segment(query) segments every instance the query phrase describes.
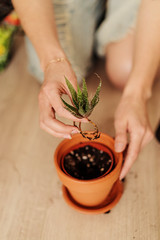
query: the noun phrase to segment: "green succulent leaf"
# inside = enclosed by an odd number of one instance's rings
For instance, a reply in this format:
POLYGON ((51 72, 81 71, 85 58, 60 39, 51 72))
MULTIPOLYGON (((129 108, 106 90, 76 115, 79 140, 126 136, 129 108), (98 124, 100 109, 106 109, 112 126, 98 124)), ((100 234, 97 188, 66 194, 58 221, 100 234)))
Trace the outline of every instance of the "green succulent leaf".
POLYGON ((86 113, 89 109, 88 94, 86 82, 84 78, 83 79, 83 83, 82 92, 83 104, 85 107, 85 108, 86 113))
POLYGON ((93 110, 93 109, 94 108, 90 109, 86 112, 85 117, 86 117, 90 116, 93 110))
POLYGON ((79 111, 79 114, 83 116, 84 118, 85 116, 86 111, 84 109, 82 105, 80 105, 79 108, 78 113, 79 111))
POLYGON ((83 79, 83 83, 82 90, 83 94, 87 99, 88 97, 88 92, 86 82, 84 78, 83 79))
POLYGON ((70 109, 72 111, 76 113, 78 113, 77 108, 76 108, 69 104, 61 97, 61 99, 63 102, 65 106, 66 107, 70 109))
POLYGON ((78 108, 77 94, 77 93, 72 85, 69 80, 65 77, 66 83, 71 94, 72 98, 72 100, 75 106, 78 108))
POLYGON ((74 88, 67 78, 65 76, 66 83, 70 92, 72 97, 72 101, 74 105, 75 106, 73 106, 69 104, 62 98, 61 98, 65 106, 65 110, 66 108, 70 113, 78 118, 88 117, 92 112, 99 100, 99 95, 101 87, 101 79, 96 91, 96 93, 90 103, 88 100, 88 92, 86 82, 83 78, 82 91, 78 84, 77 87, 77 93, 74 88))
POLYGON ((64 108, 67 110, 73 115, 77 118, 81 119, 82 118, 84 117, 82 116, 78 113, 76 113, 69 108, 67 107, 64 108))
POLYGON ((93 109, 99 101, 99 95, 102 83, 100 79, 100 82, 98 86, 95 94, 92 100, 91 101, 91 109, 93 109))
POLYGON ((77 87, 77 92, 78 106, 79 109, 79 105, 80 107, 83 103, 83 97, 82 92, 78 84, 77 87))

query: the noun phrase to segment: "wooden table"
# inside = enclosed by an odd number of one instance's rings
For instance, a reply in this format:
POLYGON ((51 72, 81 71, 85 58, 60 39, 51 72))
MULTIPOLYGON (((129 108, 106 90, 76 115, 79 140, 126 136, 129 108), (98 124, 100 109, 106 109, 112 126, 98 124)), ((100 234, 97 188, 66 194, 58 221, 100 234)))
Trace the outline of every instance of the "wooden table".
MULTIPOLYGON (((62 197, 61 188, 61 184, 57 176, 53 163, 53 154, 57 145, 62 140, 51 136, 39 129, 38 103, 37 98, 40 87, 39 83, 27 72, 27 63, 23 40, 16 45, 16 52, 9 66, 0 76, 0 240, 99 240, 103 239, 118 240, 160 240, 160 144, 154 140, 141 152, 137 161, 129 173, 126 179, 124 193, 118 205, 112 210, 110 214, 104 214, 92 216, 84 215, 73 210, 67 206, 62 197)), ((104 63, 100 61, 95 70, 103 79, 103 84, 100 103, 93 113, 92 117, 97 123, 102 131, 114 136, 113 118, 115 109, 120 98, 121 93, 110 85, 102 70, 104 63)), ((149 115, 152 127, 155 129, 157 123, 160 116, 160 82, 156 82, 154 87, 153 96, 149 103, 149 115)), ((89 92, 93 92, 96 87, 97 83, 93 74, 88 80, 88 84, 89 92)))

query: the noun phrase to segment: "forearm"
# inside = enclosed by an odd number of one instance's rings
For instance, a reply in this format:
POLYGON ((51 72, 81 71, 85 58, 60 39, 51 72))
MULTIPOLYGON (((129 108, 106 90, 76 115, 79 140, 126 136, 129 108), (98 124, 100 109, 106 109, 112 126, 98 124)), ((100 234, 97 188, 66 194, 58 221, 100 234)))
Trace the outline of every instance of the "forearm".
POLYGON ((160 30, 159 32, 160 26, 160 0, 142 0, 142 2, 139 13, 136 31, 135 36, 135 41, 133 61, 133 66, 131 74, 125 89, 124 90, 124 95, 129 93, 137 95, 141 95, 144 99, 148 99, 151 95, 151 91, 155 75, 159 66, 160 58, 160 30))
POLYGON ((33 0, 35 1, 29 0, 13 0, 13 3, 16 10, 20 18, 22 26, 23 26, 24 30, 30 39, 35 48, 40 60, 41 66, 43 70, 48 62, 49 61, 54 58, 59 57, 64 57, 64 53, 60 45, 57 34, 55 21, 54 18, 53 6, 51 0, 33 0))

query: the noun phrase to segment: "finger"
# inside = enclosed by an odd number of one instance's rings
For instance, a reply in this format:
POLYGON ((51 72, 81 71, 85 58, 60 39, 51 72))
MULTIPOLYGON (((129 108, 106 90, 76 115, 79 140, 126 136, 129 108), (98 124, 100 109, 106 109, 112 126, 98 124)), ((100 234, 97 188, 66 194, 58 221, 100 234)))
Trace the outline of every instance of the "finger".
POLYGON ((44 125, 52 130, 57 133, 60 133, 65 135, 70 134, 68 135, 75 133, 79 133, 79 130, 75 127, 70 125, 66 125, 63 123, 54 118, 47 116, 49 117, 46 117, 42 123, 42 125, 44 125))
POLYGON ((120 180, 124 178, 128 172, 132 165, 136 159, 140 150, 143 137, 143 135, 135 134, 136 133, 131 133, 129 146, 128 149, 127 155, 120 175, 120 180))
POLYGON ((71 139, 71 135, 65 134, 61 134, 56 132, 49 128, 45 125, 41 125, 41 129, 45 130, 47 132, 52 135, 56 137, 62 138, 71 139))
POLYGON ((154 135, 154 134, 150 127, 149 127, 146 132, 143 138, 141 146, 141 149, 145 146, 153 139, 154 135))
POLYGON ((46 100, 40 102, 39 106, 40 110, 40 125, 43 130, 45 126, 47 128, 48 128, 54 132, 54 134, 56 133, 66 135, 76 133, 80 132, 79 131, 75 126, 65 125, 65 124, 61 122, 56 119, 55 120, 55 115, 54 111, 51 106, 47 99, 44 99, 46 100))
POLYGON ((120 152, 124 151, 125 147, 126 149, 127 141, 127 124, 123 124, 119 121, 117 119, 115 122, 115 130, 116 134, 115 139, 115 150, 116 152, 120 152))

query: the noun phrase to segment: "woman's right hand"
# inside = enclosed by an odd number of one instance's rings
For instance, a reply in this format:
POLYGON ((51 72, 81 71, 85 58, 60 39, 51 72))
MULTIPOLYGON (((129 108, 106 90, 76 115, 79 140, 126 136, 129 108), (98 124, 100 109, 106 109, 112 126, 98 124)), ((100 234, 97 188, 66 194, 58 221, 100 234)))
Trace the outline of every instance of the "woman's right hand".
POLYGON ((66 125, 56 119, 56 114, 62 117, 75 121, 79 122, 80 121, 84 122, 88 121, 84 119, 79 119, 75 117, 68 111, 64 108, 62 101, 60 97, 63 94, 68 94, 71 100, 71 96, 65 81, 65 76, 67 77, 74 87, 76 90, 77 88, 77 80, 75 74, 72 69, 70 63, 66 60, 58 62, 55 62, 49 65, 45 72, 45 78, 40 91, 39 96, 40 123, 40 127, 44 130, 53 135, 57 137, 67 138, 70 139, 72 134, 78 133, 79 132, 78 128, 75 127, 70 125, 66 125))

